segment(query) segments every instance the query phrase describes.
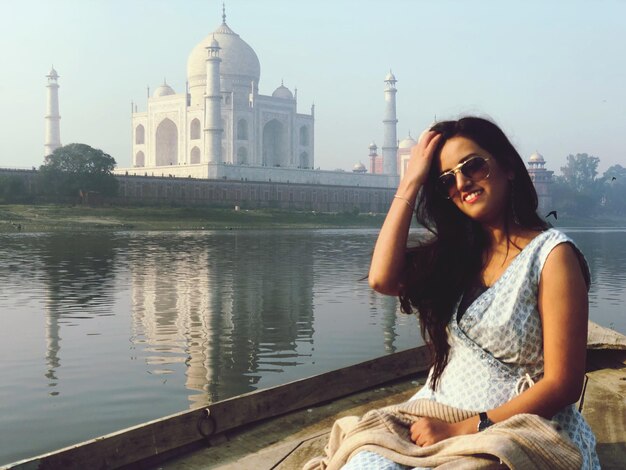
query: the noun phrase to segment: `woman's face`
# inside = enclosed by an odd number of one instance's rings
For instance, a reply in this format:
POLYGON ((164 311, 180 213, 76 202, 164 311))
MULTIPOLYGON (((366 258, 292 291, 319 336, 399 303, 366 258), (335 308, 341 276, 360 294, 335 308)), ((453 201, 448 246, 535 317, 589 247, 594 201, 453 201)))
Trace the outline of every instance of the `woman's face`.
POLYGON ((476 156, 488 158, 489 174, 487 178, 480 180, 472 180, 460 171, 456 171, 454 176, 456 184, 451 189, 449 194, 452 202, 464 213, 473 219, 485 224, 500 224, 504 222, 503 218, 510 188, 510 182, 513 178, 513 174, 506 174, 494 157, 471 140, 460 135, 447 140, 440 153, 440 163, 441 173, 455 169, 460 164, 476 156))

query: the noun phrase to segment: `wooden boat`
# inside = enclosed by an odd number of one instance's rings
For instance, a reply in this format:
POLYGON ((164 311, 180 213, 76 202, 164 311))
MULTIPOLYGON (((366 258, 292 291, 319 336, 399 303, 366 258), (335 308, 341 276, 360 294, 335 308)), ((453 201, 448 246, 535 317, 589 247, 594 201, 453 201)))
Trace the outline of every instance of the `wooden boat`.
MULTIPOLYGON (((333 422, 341 416, 362 414, 371 409, 405 401, 425 382, 430 356, 427 348, 422 346, 324 374, 217 402, 207 407, 179 413, 3 467, 16 470, 49 469, 157 468, 164 469, 297 469, 313 456, 321 455, 333 422)), ((598 440, 597 450, 604 469, 622 469, 626 460, 626 336, 590 323, 588 346, 588 380, 584 397, 583 413, 593 429, 598 440)))

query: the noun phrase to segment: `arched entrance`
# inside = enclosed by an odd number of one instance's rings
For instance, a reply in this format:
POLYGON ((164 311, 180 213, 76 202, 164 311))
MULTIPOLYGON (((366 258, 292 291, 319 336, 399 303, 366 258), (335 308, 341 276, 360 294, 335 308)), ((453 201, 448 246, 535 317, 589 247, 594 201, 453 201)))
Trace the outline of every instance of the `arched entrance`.
POLYGON ((201 154, 200 149, 196 146, 194 146, 191 151, 190 156, 190 163, 193 164, 197 164, 201 162, 201 154))
POLYGON ((145 165, 145 157, 144 152, 140 151, 136 153, 135 160, 135 167, 144 167, 145 165))
POLYGON ((289 163, 287 149, 287 138, 284 125, 274 118, 266 124, 263 129, 263 161, 266 166, 287 166, 289 163))
POLYGON ((156 166, 175 165, 178 161, 178 133, 176 124, 172 120, 165 118, 158 126, 156 132, 156 166))
POLYGON ((248 153, 246 148, 244 147, 240 147, 237 151, 237 164, 247 164, 248 162, 248 153))

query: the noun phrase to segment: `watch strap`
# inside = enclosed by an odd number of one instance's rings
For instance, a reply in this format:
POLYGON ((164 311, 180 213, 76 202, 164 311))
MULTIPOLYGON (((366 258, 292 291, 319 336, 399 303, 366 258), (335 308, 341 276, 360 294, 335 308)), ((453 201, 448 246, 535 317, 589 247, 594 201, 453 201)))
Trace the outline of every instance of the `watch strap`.
POLYGON ((486 412, 479 412, 479 422, 477 427, 477 431, 480 432, 486 429, 495 423, 489 419, 489 418, 486 412))

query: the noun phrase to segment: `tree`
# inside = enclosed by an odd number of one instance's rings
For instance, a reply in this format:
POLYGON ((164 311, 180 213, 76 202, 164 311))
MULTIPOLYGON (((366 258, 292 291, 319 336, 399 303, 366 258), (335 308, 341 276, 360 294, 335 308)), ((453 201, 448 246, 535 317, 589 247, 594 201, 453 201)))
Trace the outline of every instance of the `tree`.
POLYGON ((23 178, 19 176, 7 175, 0 175, 0 200, 7 203, 18 202, 22 202, 28 198, 28 192, 23 178))
POLYGON ((115 159, 101 150, 93 148, 85 144, 72 143, 57 149, 51 154, 45 157, 45 163, 40 168, 41 187, 44 193, 50 196, 59 198, 76 197, 81 193, 96 192, 103 196, 113 196, 117 194, 118 183, 112 173, 116 164, 115 159))
POLYGON ((610 213, 618 215, 626 215, 626 169, 620 165, 616 164, 608 168, 604 173, 602 177, 602 189, 603 193, 602 202, 605 210, 610 213))
POLYGON ((583 153, 582 154, 570 155, 567 156, 567 166, 561 167, 561 171, 566 184, 570 186, 575 192, 582 192, 591 190, 596 179, 598 164, 600 160, 599 158, 583 153))
POLYGON ((567 165, 561 168, 562 176, 556 178, 553 193, 554 199, 558 206, 558 209, 570 215, 581 216, 590 216, 602 207, 603 195, 602 180, 596 178, 599 158, 583 153, 567 156, 567 165))

